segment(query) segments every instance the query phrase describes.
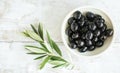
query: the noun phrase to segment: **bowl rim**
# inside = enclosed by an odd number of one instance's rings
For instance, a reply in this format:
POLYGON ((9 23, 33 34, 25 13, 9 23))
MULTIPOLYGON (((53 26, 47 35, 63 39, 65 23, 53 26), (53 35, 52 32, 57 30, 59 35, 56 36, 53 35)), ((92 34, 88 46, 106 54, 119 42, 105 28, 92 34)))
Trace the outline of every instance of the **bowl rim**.
POLYGON ((112 47, 113 43, 113 42, 115 39, 115 32, 116 34, 115 30, 115 26, 113 24, 113 20, 111 18, 110 14, 106 11, 101 8, 97 7, 89 6, 81 6, 83 7, 78 7, 69 12, 65 17, 63 21, 61 31, 62 41, 67 49, 68 49, 69 52, 72 53, 77 56, 86 57, 94 57, 99 56, 105 53, 108 49, 108 48, 112 47), (79 55, 75 53, 75 52, 71 50, 67 43, 65 42, 66 40, 64 38, 64 29, 66 21, 66 18, 68 18, 68 16, 72 13, 77 10, 83 9, 84 8, 90 8, 99 10, 105 14, 109 19, 113 28, 114 34, 112 35, 113 37, 108 47, 103 51, 97 54, 93 55, 79 55))

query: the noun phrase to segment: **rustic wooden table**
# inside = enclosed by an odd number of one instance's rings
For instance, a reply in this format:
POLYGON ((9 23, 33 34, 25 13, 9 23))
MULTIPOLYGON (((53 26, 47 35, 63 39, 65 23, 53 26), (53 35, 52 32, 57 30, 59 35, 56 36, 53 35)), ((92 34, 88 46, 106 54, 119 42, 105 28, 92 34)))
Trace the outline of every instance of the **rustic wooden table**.
POLYGON ((120 67, 120 37, 119 39, 120 34, 119 30, 120 30, 120 4, 119 5, 120 1, 118 0, 86 0, 0 0, 0 73, 62 73, 60 72, 65 73, 120 73, 119 69, 120 67), (69 54, 72 56, 73 60, 73 64, 75 64, 75 68, 73 70, 63 69, 53 69, 48 67, 50 66, 46 66, 43 70, 40 70, 37 68, 39 64, 39 61, 35 61, 33 60, 34 56, 28 55, 25 53, 27 52, 24 48, 23 46, 26 44, 37 44, 31 40, 24 37, 21 33, 25 28, 30 29, 29 23, 30 24, 34 24, 39 22, 43 23, 44 26, 49 32, 53 38, 58 44, 62 50, 64 54, 64 57, 68 59, 69 60, 68 56, 66 52, 67 51, 65 46, 63 45, 61 37, 61 25, 66 14, 70 12, 73 9, 77 7, 83 6, 87 5, 98 7, 103 9, 107 11, 110 15, 114 23, 116 34, 115 38, 114 43, 110 48, 100 55, 95 57, 82 58, 78 57, 77 57, 71 53, 69 54))

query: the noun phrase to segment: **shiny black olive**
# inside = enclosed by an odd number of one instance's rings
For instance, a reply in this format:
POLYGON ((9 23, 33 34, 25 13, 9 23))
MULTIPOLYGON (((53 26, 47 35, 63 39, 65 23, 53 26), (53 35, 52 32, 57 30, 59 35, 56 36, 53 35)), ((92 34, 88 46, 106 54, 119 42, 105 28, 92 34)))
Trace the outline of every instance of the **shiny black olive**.
POLYGON ((86 35, 85 36, 87 40, 89 40, 93 38, 93 33, 91 31, 87 31, 86 35))
POLYGON ((73 33, 72 36, 73 39, 77 39, 79 37, 79 33, 73 33))
POLYGON ((70 42, 74 42, 74 39, 72 37, 68 37, 68 41, 70 42))
POLYGON ((79 48, 80 47, 84 46, 84 43, 85 45, 84 41, 79 39, 79 40, 76 41, 76 42, 79 48))
POLYGON ((80 19, 82 14, 81 13, 80 11, 76 11, 73 13, 73 17, 76 19, 80 19))
POLYGON ((72 24, 71 25, 71 30, 74 32, 78 30, 78 24, 76 23, 72 24))
POLYGON ((85 40, 85 45, 87 46, 91 46, 92 45, 92 41, 90 40, 85 40))
POLYGON ((108 36, 108 37, 113 35, 113 29, 107 29, 106 32, 106 36, 108 36))
POLYGON ((97 21, 95 22, 98 28, 102 28, 104 25, 104 23, 99 20, 95 20, 97 21))
POLYGON ((66 35, 71 36, 73 32, 72 31, 70 28, 71 27, 67 27, 65 31, 66 35))
POLYGON ((101 34, 100 30, 96 30, 93 32, 94 36, 99 36, 101 34))
POLYGON ((69 47, 73 49, 77 48, 77 45, 75 43, 71 42, 69 45, 69 47))
POLYGON ((105 41, 107 38, 107 36, 103 33, 102 33, 99 38, 100 40, 105 41))
POLYGON ((81 15, 80 21, 85 21, 86 19, 84 15, 81 15))
POLYGON ((95 50, 95 46, 90 46, 89 45, 88 50, 91 51, 95 50))
POLYGON ((81 53, 84 52, 86 52, 88 49, 88 47, 84 46, 82 47, 80 47, 79 50, 81 53))
POLYGON ((101 32, 103 32, 107 29, 107 25, 105 23, 101 29, 100 28, 101 32))
POLYGON ((96 47, 100 47, 103 46, 104 42, 100 40, 96 42, 96 47))
POLYGON ((95 42, 99 41, 98 40, 98 37, 93 37, 92 41, 95 42))
POLYGON ((85 22, 83 21, 78 21, 78 24, 81 28, 83 26, 85 22))
POLYGON ((87 26, 89 26, 89 30, 92 30, 93 31, 97 28, 95 24, 93 23, 91 23, 87 26))
POLYGON ((90 12, 87 12, 86 15, 87 19, 91 21, 93 21, 95 16, 94 13, 90 12))
POLYGON ((85 34, 82 34, 81 36, 81 40, 82 38, 84 41, 85 37, 85 34))
POLYGON ((75 18, 74 17, 70 17, 68 20, 68 24, 70 25, 75 23, 75 18))
POLYGON ((101 18, 101 19, 98 20, 102 23, 106 22, 105 21, 105 20, 101 18))

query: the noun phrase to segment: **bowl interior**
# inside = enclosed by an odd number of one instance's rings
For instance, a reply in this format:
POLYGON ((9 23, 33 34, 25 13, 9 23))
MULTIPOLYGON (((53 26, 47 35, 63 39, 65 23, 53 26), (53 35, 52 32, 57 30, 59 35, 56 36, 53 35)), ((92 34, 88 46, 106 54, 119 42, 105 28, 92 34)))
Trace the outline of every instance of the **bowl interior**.
POLYGON ((83 14, 89 11, 94 13, 97 14, 101 15, 105 20, 105 22, 108 28, 112 28, 114 31, 113 27, 112 22, 108 16, 105 12, 99 9, 88 7, 84 7, 82 8, 78 8, 72 11, 68 14, 64 20, 62 28, 62 36, 63 42, 68 49, 73 53, 77 55, 81 55, 90 56, 99 54, 106 50, 110 45, 113 39, 113 36, 107 38, 107 40, 105 40, 104 45, 102 47, 98 48, 97 48, 93 51, 89 51, 84 53, 80 53, 79 51, 75 49, 71 49, 68 45, 69 41, 68 43, 68 37, 65 33, 65 29, 66 29, 68 25, 67 22, 70 17, 71 17, 74 12, 78 10, 82 12, 83 14))

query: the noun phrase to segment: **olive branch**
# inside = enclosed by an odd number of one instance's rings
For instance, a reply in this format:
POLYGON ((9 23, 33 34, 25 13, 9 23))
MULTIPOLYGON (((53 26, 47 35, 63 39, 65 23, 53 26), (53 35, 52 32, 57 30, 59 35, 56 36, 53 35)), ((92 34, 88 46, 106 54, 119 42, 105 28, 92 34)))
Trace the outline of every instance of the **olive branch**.
POLYGON ((44 66, 48 63, 52 65, 52 68, 63 67, 68 67, 70 64, 68 61, 63 58, 62 53, 60 49, 56 43, 52 40, 48 32, 46 30, 46 33, 47 39, 44 39, 44 33, 42 25, 40 25, 39 23, 38 28, 36 28, 32 25, 31 24, 32 31, 28 30, 25 30, 23 33, 25 36, 30 38, 40 44, 38 45, 40 46, 29 45, 25 45, 25 49, 29 50, 29 53, 26 54, 38 55, 39 56, 34 59, 35 60, 41 60, 42 62, 40 63, 40 67, 39 67, 40 69, 44 68, 44 66))

